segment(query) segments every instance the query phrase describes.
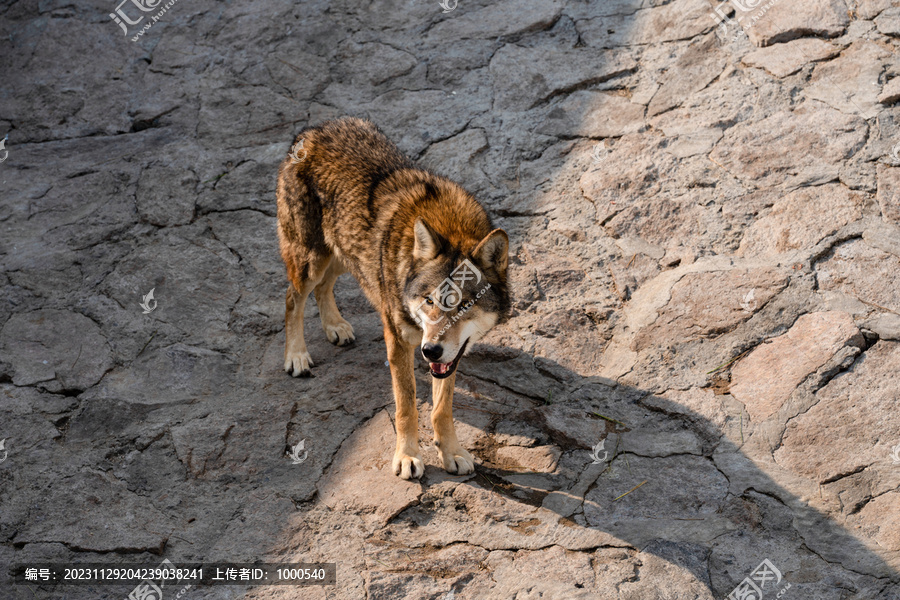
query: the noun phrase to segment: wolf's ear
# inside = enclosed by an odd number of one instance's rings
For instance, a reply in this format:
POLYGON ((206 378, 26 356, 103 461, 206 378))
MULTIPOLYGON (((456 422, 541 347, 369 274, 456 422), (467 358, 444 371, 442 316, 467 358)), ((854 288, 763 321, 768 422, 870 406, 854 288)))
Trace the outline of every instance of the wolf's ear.
POLYGON ((439 251, 439 245, 435 235, 421 219, 417 218, 414 224, 414 246, 413 255, 416 260, 429 260, 435 258, 439 251))
POLYGON ((495 229, 490 233, 479 243, 474 252, 473 255, 479 265, 486 269, 494 268, 501 277, 505 276, 508 264, 508 251, 509 241, 506 232, 501 229, 495 229))

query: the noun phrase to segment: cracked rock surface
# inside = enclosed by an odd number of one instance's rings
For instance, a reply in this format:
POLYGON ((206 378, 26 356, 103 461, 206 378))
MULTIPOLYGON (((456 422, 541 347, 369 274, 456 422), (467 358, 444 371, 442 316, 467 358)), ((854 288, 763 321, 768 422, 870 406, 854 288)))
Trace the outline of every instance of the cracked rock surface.
POLYGON ((900 43, 900 6, 896 0, 781 0, 725 4, 729 20, 717 28, 709 0, 495 0, 462 0, 448 13, 435 1, 177 2, 134 43, 108 16, 115 3, 11 0, 0 5, 0 135, 10 134, 0 166, 0 505, 0 596, 18 599, 122 599, 133 586, 11 587, 9 565, 35 563, 337 562, 337 585, 329 587, 236 586, 191 588, 186 599, 546 599, 703 600, 725 597, 766 558, 782 573, 763 597, 827 600, 900 599, 900 43), (430 424, 430 375, 417 365, 424 478, 408 483, 391 475, 394 409, 380 320, 349 275, 336 283, 337 303, 357 334, 355 344, 341 349, 326 342, 312 298, 305 322, 314 378, 292 380, 282 370, 285 277, 275 234, 275 172, 298 129, 346 114, 371 118, 415 160, 466 185, 509 233, 513 319, 493 331, 460 364, 454 410, 460 442, 477 458, 476 473, 458 478, 441 470, 430 424))

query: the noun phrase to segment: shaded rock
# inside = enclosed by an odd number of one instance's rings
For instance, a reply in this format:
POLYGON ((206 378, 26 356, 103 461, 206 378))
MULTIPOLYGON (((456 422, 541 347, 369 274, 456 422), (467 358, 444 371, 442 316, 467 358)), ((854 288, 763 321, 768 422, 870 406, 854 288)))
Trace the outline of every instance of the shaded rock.
POLYGON ((585 390, 581 394, 589 397, 575 402, 559 403, 538 408, 537 413, 541 419, 544 427, 556 441, 568 449, 582 447, 585 460, 592 459, 592 449, 604 439, 604 450, 608 452, 608 459, 612 460, 617 447, 645 456, 665 456, 678 453, 698 454, 702 453, 702 443, 694 432, 681 428, 665 416, 641 406, 622 401, 615 395, 585 390), (602 419, 597 413, 625 424, 624 426, 602 419), (614 435, 622 436, 618 442, 614 435))
MULTIPOLYGON (((203 184, 208 187, 201 189, 197 199, 197 214, 204 214, 212 212, 251 209, 275 216, 275 207, 272 201, 275 193, 275 178, 271 177, 272 172, 286 155, 289 149, 286 143, 267 146, 249 153, 254 158, 242 162, 235 166, 217 164, 210 172, 203 176, 203 184)), ((291 142, 293 137, 289 136, 284 142, 291 142)))
POLYGON ((225 462, 217 463, 224 453, 228 437, 236 423, 227 418, 223 418, 219 416, 212 416, 207 418, 191 421, 183 425, 172 427, 171 433, 178 457, 193 477, 201 477, 214 468, 224 466, 225 462))
POLYGON ((238 366, 232 358, 224 354, 193 346, 175 344, 170 346, 147 351, 129 366, 118 367, 109 373, 100 384, 86 392, 86 398, 121 398, 133 403, 144 404, 164 403, 213 397, 233 389, 238 366))
POLYGON ((778 200, 769 212, 754 222, 746 231, 740 245, 739 254, 746 256, 762 255, 767 256, 803 248, 810 248, 826 237, 833 234, 846 224, 861 218, 865 200, 859 195, 838 184, 798 189, 778 200))
POLYGON ((187 333, 197 341, 210 342, 218 349, 231 335, 227 326, 231 310, 240 295, 238 258, 222 243, 208 238, 190 241, 175 236, 161 240, 157 239, 143 245, 117 263, 111 273, 104 279, 99 291, 112 298, 122 307, 126 307, 145 320, 158 321, 187 333), (152 289, 157 306, 151 313, 144 315, 140 306, 141 299, 152 289))
POLYGON ((709 156, 737 177, 759 188, 773 186, 794 187, 824 183, 838 179, 841 162, 856 153, 864 144, 866 133, 865 121, 858 117, 847 115, 832 109, 815 109, 811 106, 802 106, 792 112, 781 112, 759 121, 742 123, 728 130, 709 156))
POLYGON ((195 174, 188 170, 163 167, 150 167, 142 171, 138 184, 136 195, 137 208, 143 220, 158 226, 169 226, 189 223, 193 219, 194 213, 196 190, 198 180, 195 174))
POLYGON ((40 310, 28 313, 18 313, 11 316, 0 332, 0 353, 12 366, 12 382, 17 385, 30 385, 39 384, 49 391, 76 390, 80 392, 96 384, 113 365, 113 360, 107 343, 96 323, 79 313, 60 310, 40 310))
POLYGON ((173 528, 169 518, 156 509, 148 499, 137 495, 97 474, 84 473, 71 475, 53 485, 50 490, 32 509, 32 513, 44 517, 29 519, 18 532, 15 539, 17 543, 60 542, 70 547, 85 551, 110 552, 114 551, 129 553, 146 551, 161 553, 173 528))
POLYGON ((773 4, 767 3, 749 12, 741 22, 750 40, 758 46, 768 46, 776 43, 789 41, 805 36, 813 36, 831 38, 841 35, 849 24, 846 6, 841 0, 811 0, 795 6, 792 2, 777 1, 773 4))
POLYGON ((579 86, 602 82, 635 69, 638 65, 633 59, 620 53, 599 51, 593 49, 551 50, 525 47, 509 44, 499 49, 494 55, 490 64, 490 71, 493 78, 494 108, 502 110, 524 110, 532 107, 560 92, 579 86), (590 69, 582 68, 588 64, 592 65, 590 69))
POLYGON ((815 394, 819 401, 811 409, 788 422, 782 445, 774 454, 778 464, 821 484, 855 472, 891 454, 891 447, 899 442, 900 420, 895 404, 900 390, 900 342, 879 341, 858 358, 849 371, 833 379, 815 394))
POLYGON ((890 167, 883 165, 878 165, 877 170, 877 183, 878 187, 876 196, 879 204, 884 221, 900 225, 900 168, 896 167, 890 167))
POLYGON ((863 343, 859 332, 850 315, 840 312, 818 312, 801 316, 787 333, 757 348, 732 368, 730 392, 735 398, 744 403, 753 422, 762 422, 777 411, 801 382, 829 359, 841 348, 850 344, 859 346, 863 343))
POLYGON ((537 445, 538 441, 543 439, 544 437, 540 430, 528 424, 517 421, 509 420, 504 420, 497 424, 494 430, 493 438, 497 443, 509 446, 531 447, 537 445))
POLYGON ((489 144, 483 129, 468 129, 457 135, 431 145, 419 161, 422 166, 435 172, 455 179, 464 174, 464 187, 474 193, 489 189, 490 185, 489 179, 475 163, 476 157, 488 148, 489 144))
POLYGON ((749 318, 787 285, 787 278, 784 273, 776 269, 762 269, 736 269, 722 272, 700 273, 686 275, 672 287, 669 302, 661 309, 655 321, 644 329, 634 338, 633 350, 640 351, 657 343, 661 340, 682 339, 722 334, 749 318))
POLYGON ((879 82, 884 66, 884 60, 891 56, 891 52, 879 44, 865 40, 855 42, 835 59, 816 66, 805 92, 807 96, 821 101, 847 114, 859 115, 865 118, 874 117, 880 108, 878 104, 879 82))
POLYGON ((504 0, 474 11, 457 14, 433 27, 428 34, 430 38, 442 40, 450 39, 457 40, 476 38, 496 38, 548 28, 558 19, 562 11, 562 3, 556 0, 550 2, 534 3, 527 0, 504 0))
POLYGON ((419 155, 434 141, 448 139, 462 132, 475 115, 488 111, 491 107, 491 100, 488 88, 486 84, 476 93, 465 95, 429 89, 409 91, 405 90, 392 90, 380 96, 364 107, 371 119, 379 125, 403 151, 413 156, 419 155), (410 128, 409 123, 417 123, 416 128, 410 128))
POLYGON ((875 306, 880 306, 895 312, 900 312, 900 290, 894 278, 884 276, 883 274, 900 272, 900 258, 872 247, 863 240, 851 240, 837 246, 824 258, 815 264, 819 288, 823 290, 837 290, 875 306))
MULTIPOLYGON (((374 42, 352 47, 346 56, 341 57, 340 70, 346 74, 347 79, 356 84, 363 86, 377 86, 409 72, 419 63, 414 56, 408 52, 380 43, 374 42)), ((324 70, 327 74, 331 69, 326 65, 324 70)), ((300 79, 293 76, 291 79, 300 79)), ((306 66, 303 71, 310 68, 306 66)))
POLYGON ((285 269, 279 251, 275 218, 253 210, 239 210, 218 214, 211 214, 203 219, 209 224, 215 237, 240 257, 241 263, 250 267, 260 274, 283 274, 285 269))
POLYGON ((423 487, 416 481, 403 481, 393 474, 391 465, 396 441, 391 419, 386 411, 379 411, 376 415, 345 440, 324 477, 318 483, 319 499, 332 510, 340 510, 371 517, 377 523, 382 526, 418 499, 423 487))
POLYGON ((635 456, 628 456, 629 469, 625 468, 624 457, 617 458, 613 466, 612 476, 601 477, 585 497, 584 516, 589 526, 602 528, 633 544, 642 545, 656 539, 677 535, 679 540, 699 542, 708 536, 722 533, 728 526, 715 516, 727 494, 728 481, 709 460, 701 457, 681 455, 652 459, 635 456), (644 485, 622 496, 644 481, 644 485))
POLYGON ((840 47, 819 39, 805 38, 756 50, 745 55, 741 60, 743 64, 753 67, 763 68, 774 76, 781 78, 794 74, 810 62, 816 62, 834 57, 841 51, 840 47))

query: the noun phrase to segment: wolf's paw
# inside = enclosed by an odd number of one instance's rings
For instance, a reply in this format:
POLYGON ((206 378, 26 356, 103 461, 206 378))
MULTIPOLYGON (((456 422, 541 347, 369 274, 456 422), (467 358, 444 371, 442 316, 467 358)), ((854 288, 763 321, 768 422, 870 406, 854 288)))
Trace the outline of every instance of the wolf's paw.
POLYGON ((327 338, 330 342, 338 346, 344 346, 349 344, 355 340, 354 330, 351 324, 345 320, 342 319, 332 324, 324 325, 323 326, 327 338))
POLYGON ((285 355, 284 370, 292 375, 292 377, 308 377, 312 375, 310 369, 314 364, 309 353, 305 352, 297 352, 285 355))
POLYGON ((437 448, 442 460, 444 468, 448 473, 459 475, 466 475, 474 472, 474 460, 470 453, 458 445, 454 448, 445 450, 441 448, 437 448))
POLYGON ((403 479, 419 479, 424 473, 424 464, 418 455, 410 455, 400 451, 397 451, 394 456, 392 464, 394 474, 403 479))

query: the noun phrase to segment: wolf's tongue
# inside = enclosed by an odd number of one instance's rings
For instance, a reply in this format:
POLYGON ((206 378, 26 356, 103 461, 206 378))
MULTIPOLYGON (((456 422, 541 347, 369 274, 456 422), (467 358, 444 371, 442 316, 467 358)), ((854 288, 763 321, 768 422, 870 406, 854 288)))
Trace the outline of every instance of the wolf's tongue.
POLYGON ((446 372, 449 368, 451 364, 434 363, 430 363, 430 367, 433 372, 437 374, 442 374, 446 372))

